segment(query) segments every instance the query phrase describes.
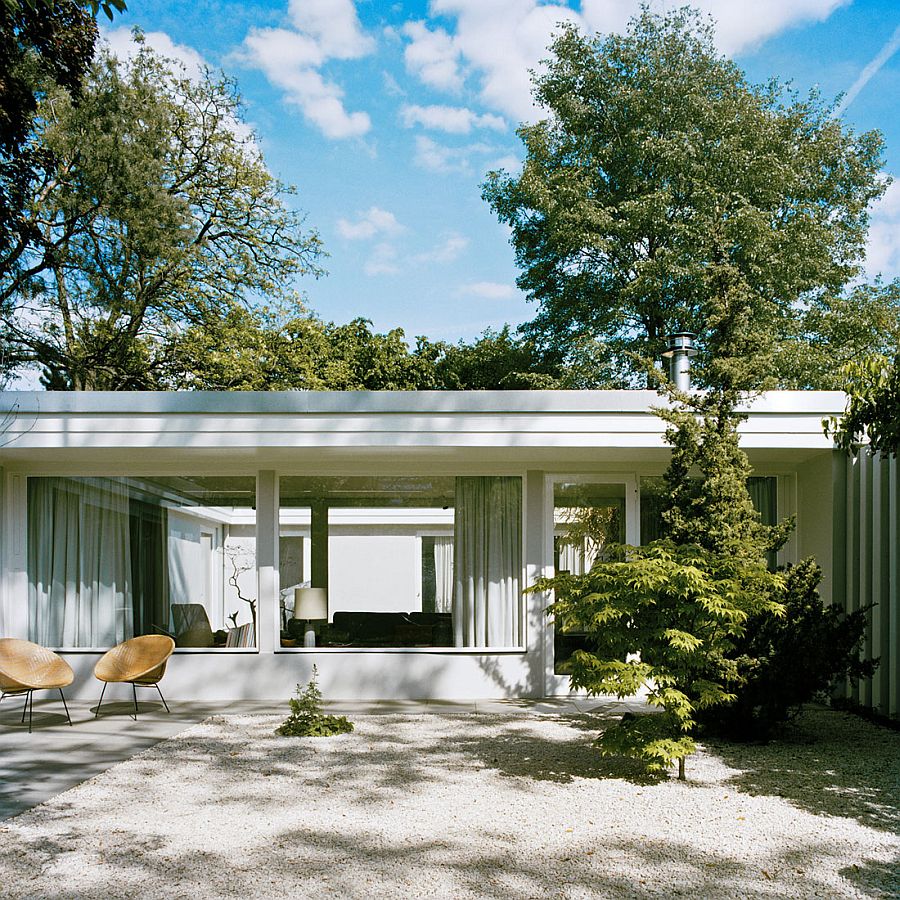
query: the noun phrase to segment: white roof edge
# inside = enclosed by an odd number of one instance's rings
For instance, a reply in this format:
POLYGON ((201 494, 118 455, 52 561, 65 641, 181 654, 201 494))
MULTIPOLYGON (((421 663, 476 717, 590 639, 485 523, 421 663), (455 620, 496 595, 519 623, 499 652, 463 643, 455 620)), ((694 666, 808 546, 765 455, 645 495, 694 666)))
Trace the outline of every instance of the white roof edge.
MULTIPOLYGON (((0 413, 13 409, 22 414, 187 414, 266 414, 441 413, 602 413, 647 412, 651 407, 663 405, 664 401, 656 392, 648 390, 584 390, 580 391, 358 391, 212 392, 196 391, 160 392, 0 392, 0 413)), ((846 395, 839 391, 770 391, 755 397, 746 408, 756 414, 804 413, 814 415, 836 415, 845 409, 846 395)))

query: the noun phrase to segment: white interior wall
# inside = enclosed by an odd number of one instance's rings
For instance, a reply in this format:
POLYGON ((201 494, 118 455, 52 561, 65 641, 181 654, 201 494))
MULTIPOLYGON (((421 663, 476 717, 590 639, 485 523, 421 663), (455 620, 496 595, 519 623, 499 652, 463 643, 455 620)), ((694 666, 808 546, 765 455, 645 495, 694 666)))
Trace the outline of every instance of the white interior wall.
MULTIPOLYGON (((371 533, 334 535, 329 536, 329 577, 328 594, 329 618, 336 611, 422 611, 421 586, 418 582, 421 545, 415 534, 399 534, 382 535, 371 533)), ((374 530, 372 525, 365 530, 374 530)))

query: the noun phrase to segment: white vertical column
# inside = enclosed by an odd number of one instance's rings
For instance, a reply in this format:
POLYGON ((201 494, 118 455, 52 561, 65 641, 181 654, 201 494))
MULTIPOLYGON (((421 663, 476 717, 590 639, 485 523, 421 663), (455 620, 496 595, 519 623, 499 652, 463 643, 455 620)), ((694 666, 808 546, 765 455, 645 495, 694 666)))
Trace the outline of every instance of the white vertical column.
POLYGON ((278 541, 279 529, 278 475, 272 470, 260 470, 257 475, 256 524, 257 570, 258 576, 257 645, 261 653, 273 653, 280 630, 278 541))
MULTIPOLYGON (((548 574, 546 563, 545 542, 547 516, 553 513, 546 510, 546 496, 545 473, 539 470, 530 470, 525 473, 523 489, 523 511, 525 588, 533 585, 537 579, 548 574)), ((523 632, 522 640, 527 649, 530 692, 538 696, 546 696, 549 691, 546 656, 547 633, 553 630, 544 611, 547 604, 547 595, 541 592, 525 593, 523 632)), ((552 654, 549 667, 552 673, 552 654)))
POLYGON ((28 595, 27 556, 27 479, 25 475, 14 474, 7 477, 4 493, 3 538, 4 545, 3 562, 4 609, 2 634, 7 637, 28 638, 28 595))

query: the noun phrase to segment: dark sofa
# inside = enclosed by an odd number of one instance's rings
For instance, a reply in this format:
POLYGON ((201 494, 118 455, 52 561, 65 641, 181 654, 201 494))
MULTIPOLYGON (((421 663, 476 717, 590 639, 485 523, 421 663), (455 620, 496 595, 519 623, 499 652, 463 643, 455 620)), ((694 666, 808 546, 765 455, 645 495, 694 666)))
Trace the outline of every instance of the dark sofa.
POLYGON ((334 611, 331 623, 323 626, 319 631, 319 646, 361 646, 380 647, 453 646, 452 617, 449 613, 343 611, 334 611))

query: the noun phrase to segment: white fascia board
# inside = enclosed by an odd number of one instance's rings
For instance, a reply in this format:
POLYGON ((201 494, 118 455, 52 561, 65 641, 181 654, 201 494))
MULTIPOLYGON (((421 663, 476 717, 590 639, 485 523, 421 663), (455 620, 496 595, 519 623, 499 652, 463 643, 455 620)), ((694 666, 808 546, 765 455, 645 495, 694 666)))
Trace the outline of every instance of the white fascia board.
MULTIPOLYGON (((648 448, 661 447, 665 424, 652 412, 662 399, 653 391, 490 391, 482 392, 174 392, 163 393, 53 392, 4 393, 0 398, 6 408, 16 408, 14 422, 5 436, 6 450, 149 449, 197 449, 352 448, 358 450, 386 448, 648 448)), ((758 397, 748 406, 749 420, 741 426, 744 447, 753 448, 829 449, 832 445, 822 432, 821 419, 843 412, 846 397, 841 392, 773 392, 758 397)))

